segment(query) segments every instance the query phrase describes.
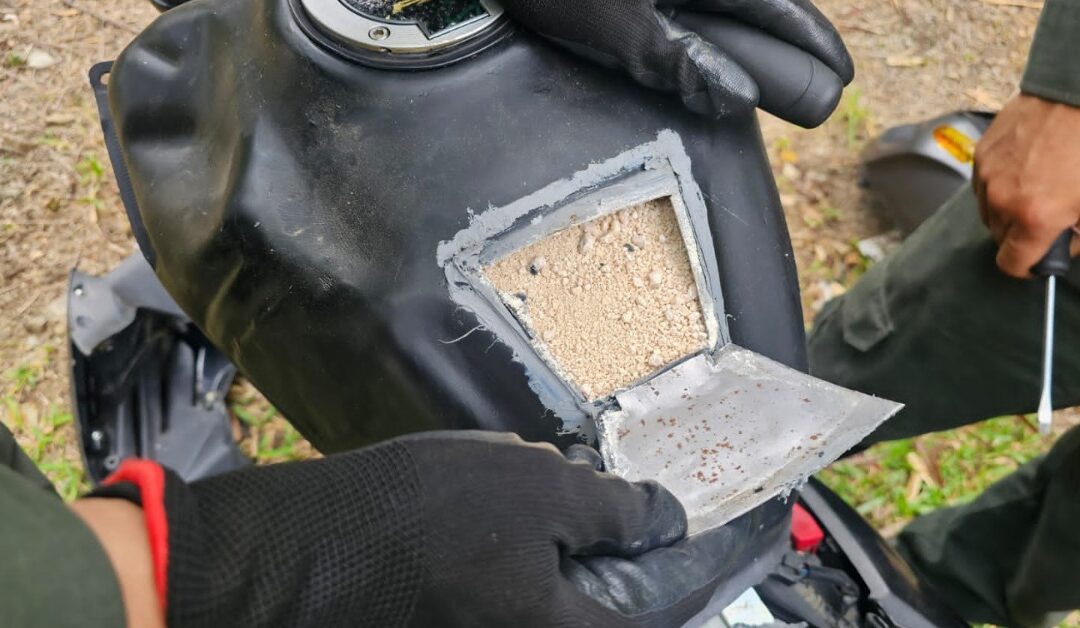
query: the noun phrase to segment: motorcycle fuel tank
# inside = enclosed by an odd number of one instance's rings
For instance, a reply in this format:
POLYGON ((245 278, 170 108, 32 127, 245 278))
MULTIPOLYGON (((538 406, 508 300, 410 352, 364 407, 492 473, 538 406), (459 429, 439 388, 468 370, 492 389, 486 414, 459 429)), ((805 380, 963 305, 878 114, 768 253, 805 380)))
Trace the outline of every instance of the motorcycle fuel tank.
MULTIPOLYGON (((179 307, 320 449, 329 453, 418 430, 452 428, 504 430, 563 446, 584 440, 600 444, 610 469, 629 477, 654 477, 680 491, 697 529, 719 525, 725 559, 712 601, 688 626, 715 625, 724 606, 770 574, 789 550, 791 501, 767 498, 837 454, 895 407, 805 380, 804 338, 794 264, 778 198, 754 117, 706 120, 685 112, 675 98, 642 88, 514 28, 491 0, 196 0, 164 14, 131 44, 110 70, 102 63, 90 75, 100 102, 109 91, 102 127, 139 248, 179 307), (764 471, 755 485, 731 468, 695 468, 694 455, 728 461, 740 449, 764 471), (759 413, 732 413, 716 445, 701 439, 743 397, 755 398, 759 413), (684 439, 653 448, 661 423, 684 439)), ((782 68, 761 82, 763 107, 810 127, 820 122, 839 98, 840 83, 798 49, 785 49, 750 31, 738 59, 747 69, 782 68)), ((727 46, 736 27, 701 23, 702 28, 724 28, 727 46)))
POLYGON ((804 341, 795 269, 781 209, 754 117, 707 120, 685 111, 675 98, 643 88, 515 28, 489 2, 448 2, 457 13, 413 13, 426 3, 292 0, 193 2, 163 14, 118 58, 109 78, 109 103, 134 198, 133 230, 162 283, 190 317, 321 451, 338 451, 413 431, 447 428, 506 430, 562 445, 593 438, 593 419, 623 391, 693 356, 733 342, 795 368, 805 368, 804 341), (548 314, 577 303, 570 328, 545 341, 543 307, 528 308, 506 287, 525 277, 552 278, 548 314), (525 250, 556 251, 572 239, 578 248, 531 274, 525 250), (668 331, 634 344, 629 338, 638 315, 668 331), (348 28, 319 14, 320 6, 344 7, 357 22, 348 28), (586 363, 600 355, 603 383, 565 366, 586 363), (592 232, 597 249, 582 252, 580 240, 592 232), (631 366, 613 365, 612 355, 630 357, 631 366), (564 354, 547 351, 562 342, 564 354))

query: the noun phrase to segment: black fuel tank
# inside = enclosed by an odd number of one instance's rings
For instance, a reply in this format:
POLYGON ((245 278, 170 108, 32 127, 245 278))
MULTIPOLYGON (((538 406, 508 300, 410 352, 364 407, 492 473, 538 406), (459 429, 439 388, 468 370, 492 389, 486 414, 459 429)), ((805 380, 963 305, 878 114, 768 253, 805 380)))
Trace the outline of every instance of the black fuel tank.
MULTIPOLYGON (((114 65, 109 86, 110 106, 138 209, 131 219, 140 245, 167 289, 193 320, 321 451, 337 451, 409 432, 441 428, 512 430, 526 438, 565 444, 588 436, 589 412, 550 408, 522 364, 496 332, 479 326, 477 314, 451 298, 447 270, 436 252, 491 208, 503 208, 606 162, 667 137, 684 152, 686 168, 675 175, 701 199, 727 339, 797 368, 805 368, 803 328, 795 269, 786 227, 755 118, 706 120, 684 110, 676 98, 650 91, 504 23, 444 55, 425 56, 427 68, 373 61, 378 55, 348 53, 338 41, 323 40, 299 3, 284 0, 196 1, 165 13, 130 45, 114 65)), ((567 200, 604 187, 601 180, 567 193, 567 200)))

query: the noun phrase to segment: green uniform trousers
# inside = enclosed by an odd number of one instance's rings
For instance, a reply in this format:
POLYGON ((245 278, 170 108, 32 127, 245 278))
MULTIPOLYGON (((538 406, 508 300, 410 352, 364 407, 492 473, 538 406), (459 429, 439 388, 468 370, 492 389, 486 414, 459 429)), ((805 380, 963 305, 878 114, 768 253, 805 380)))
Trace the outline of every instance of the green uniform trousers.
MULTIPOLYGON (((828 303, 816 320, 808 342, 811 372, 819 377, 861 391, 906 403, 906 407, 869 438, 866 444, 942 430, 993 417, 1035 411, 1040 395, 1045 282, 1007 278, 995 266, 996 247, 979 219, 975 197, 967 187, 910 236, 899 250, 872 268, 848 293, 828 303)), ((1080 608, 1080 427, 1062 436, 1049 453, 995 484, 969 504, 942 509, 914 520, 898 537, 898 548, 915 568, 969 621, 1033 627, 1053 623, 1065 611, 1080 608)), ((1053 394, 1056 407, 1080 406, 1080 266, 1076 263, 1065 281, 1059 281, 1053 394)))
POLYGON ((125 624, 124 609, 118 584, 108 558, 93 534, 77 516, 65 506, 48 481, 19 448, 7 428, 0 422, 0 625, 24 628, 122 628, 125 624))

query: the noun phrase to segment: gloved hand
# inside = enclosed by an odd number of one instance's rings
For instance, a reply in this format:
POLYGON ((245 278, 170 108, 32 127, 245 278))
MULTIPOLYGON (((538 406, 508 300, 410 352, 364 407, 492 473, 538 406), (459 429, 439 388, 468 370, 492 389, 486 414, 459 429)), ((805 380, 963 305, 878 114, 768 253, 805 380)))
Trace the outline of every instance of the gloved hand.
POLYGON ((839 35, 827 19, 807 0, 500 0, 508 14, 521 24, 572 51, 609 66, 620 67, 641 84, 664 91, 677 93, 688 108, 700 114, 717 117, 749 113, 759 101, 756 83, 724 50, 724 41, 709 41, 677 24, 661 11, 667 8, 722 15, 763 29, 778 38, 801 48, 818 58, 847 84, 854 76, 853 63, 839 35))
POLYGON ((128 461, 93 497, 125 497, 141 504, 147 523, 160 594, 164 594, 167 624, 174 627, 201 626, 677 626, 698 611, 712 594, 718 560, 714 546, 679 540, 686 532, 686 515, 674 496, 654 483, 630 483, 596 471, 596 456, 584 448, 571 453, 572 462, 548 445, 526 444, 515 436, 487 433, 457 432, 420 434, 320 460, 247 469, 189 484, 150 461, 128 461))
POLYGON ((163 12, 176 7, 188 1, 189 0, 149 0, 158 11, 163 12))

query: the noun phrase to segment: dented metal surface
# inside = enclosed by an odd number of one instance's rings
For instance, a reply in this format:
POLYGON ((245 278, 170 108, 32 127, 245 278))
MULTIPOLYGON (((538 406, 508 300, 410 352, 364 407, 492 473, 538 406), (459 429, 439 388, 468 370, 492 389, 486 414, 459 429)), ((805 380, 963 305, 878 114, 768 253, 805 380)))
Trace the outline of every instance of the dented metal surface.
POLYGON ((686 508, 692 533, 720 526, 765 501, 798 487, 807 477, 836 459, 903 407, 897 403, 848 390, 787 367, 731 343, 712 356, 702 354, 685 361, 641 385, 615 395, 619 408, 603 413, 597 421, 602 453, 609 470, 628 479, 655 479, 673 492, 686 508))

